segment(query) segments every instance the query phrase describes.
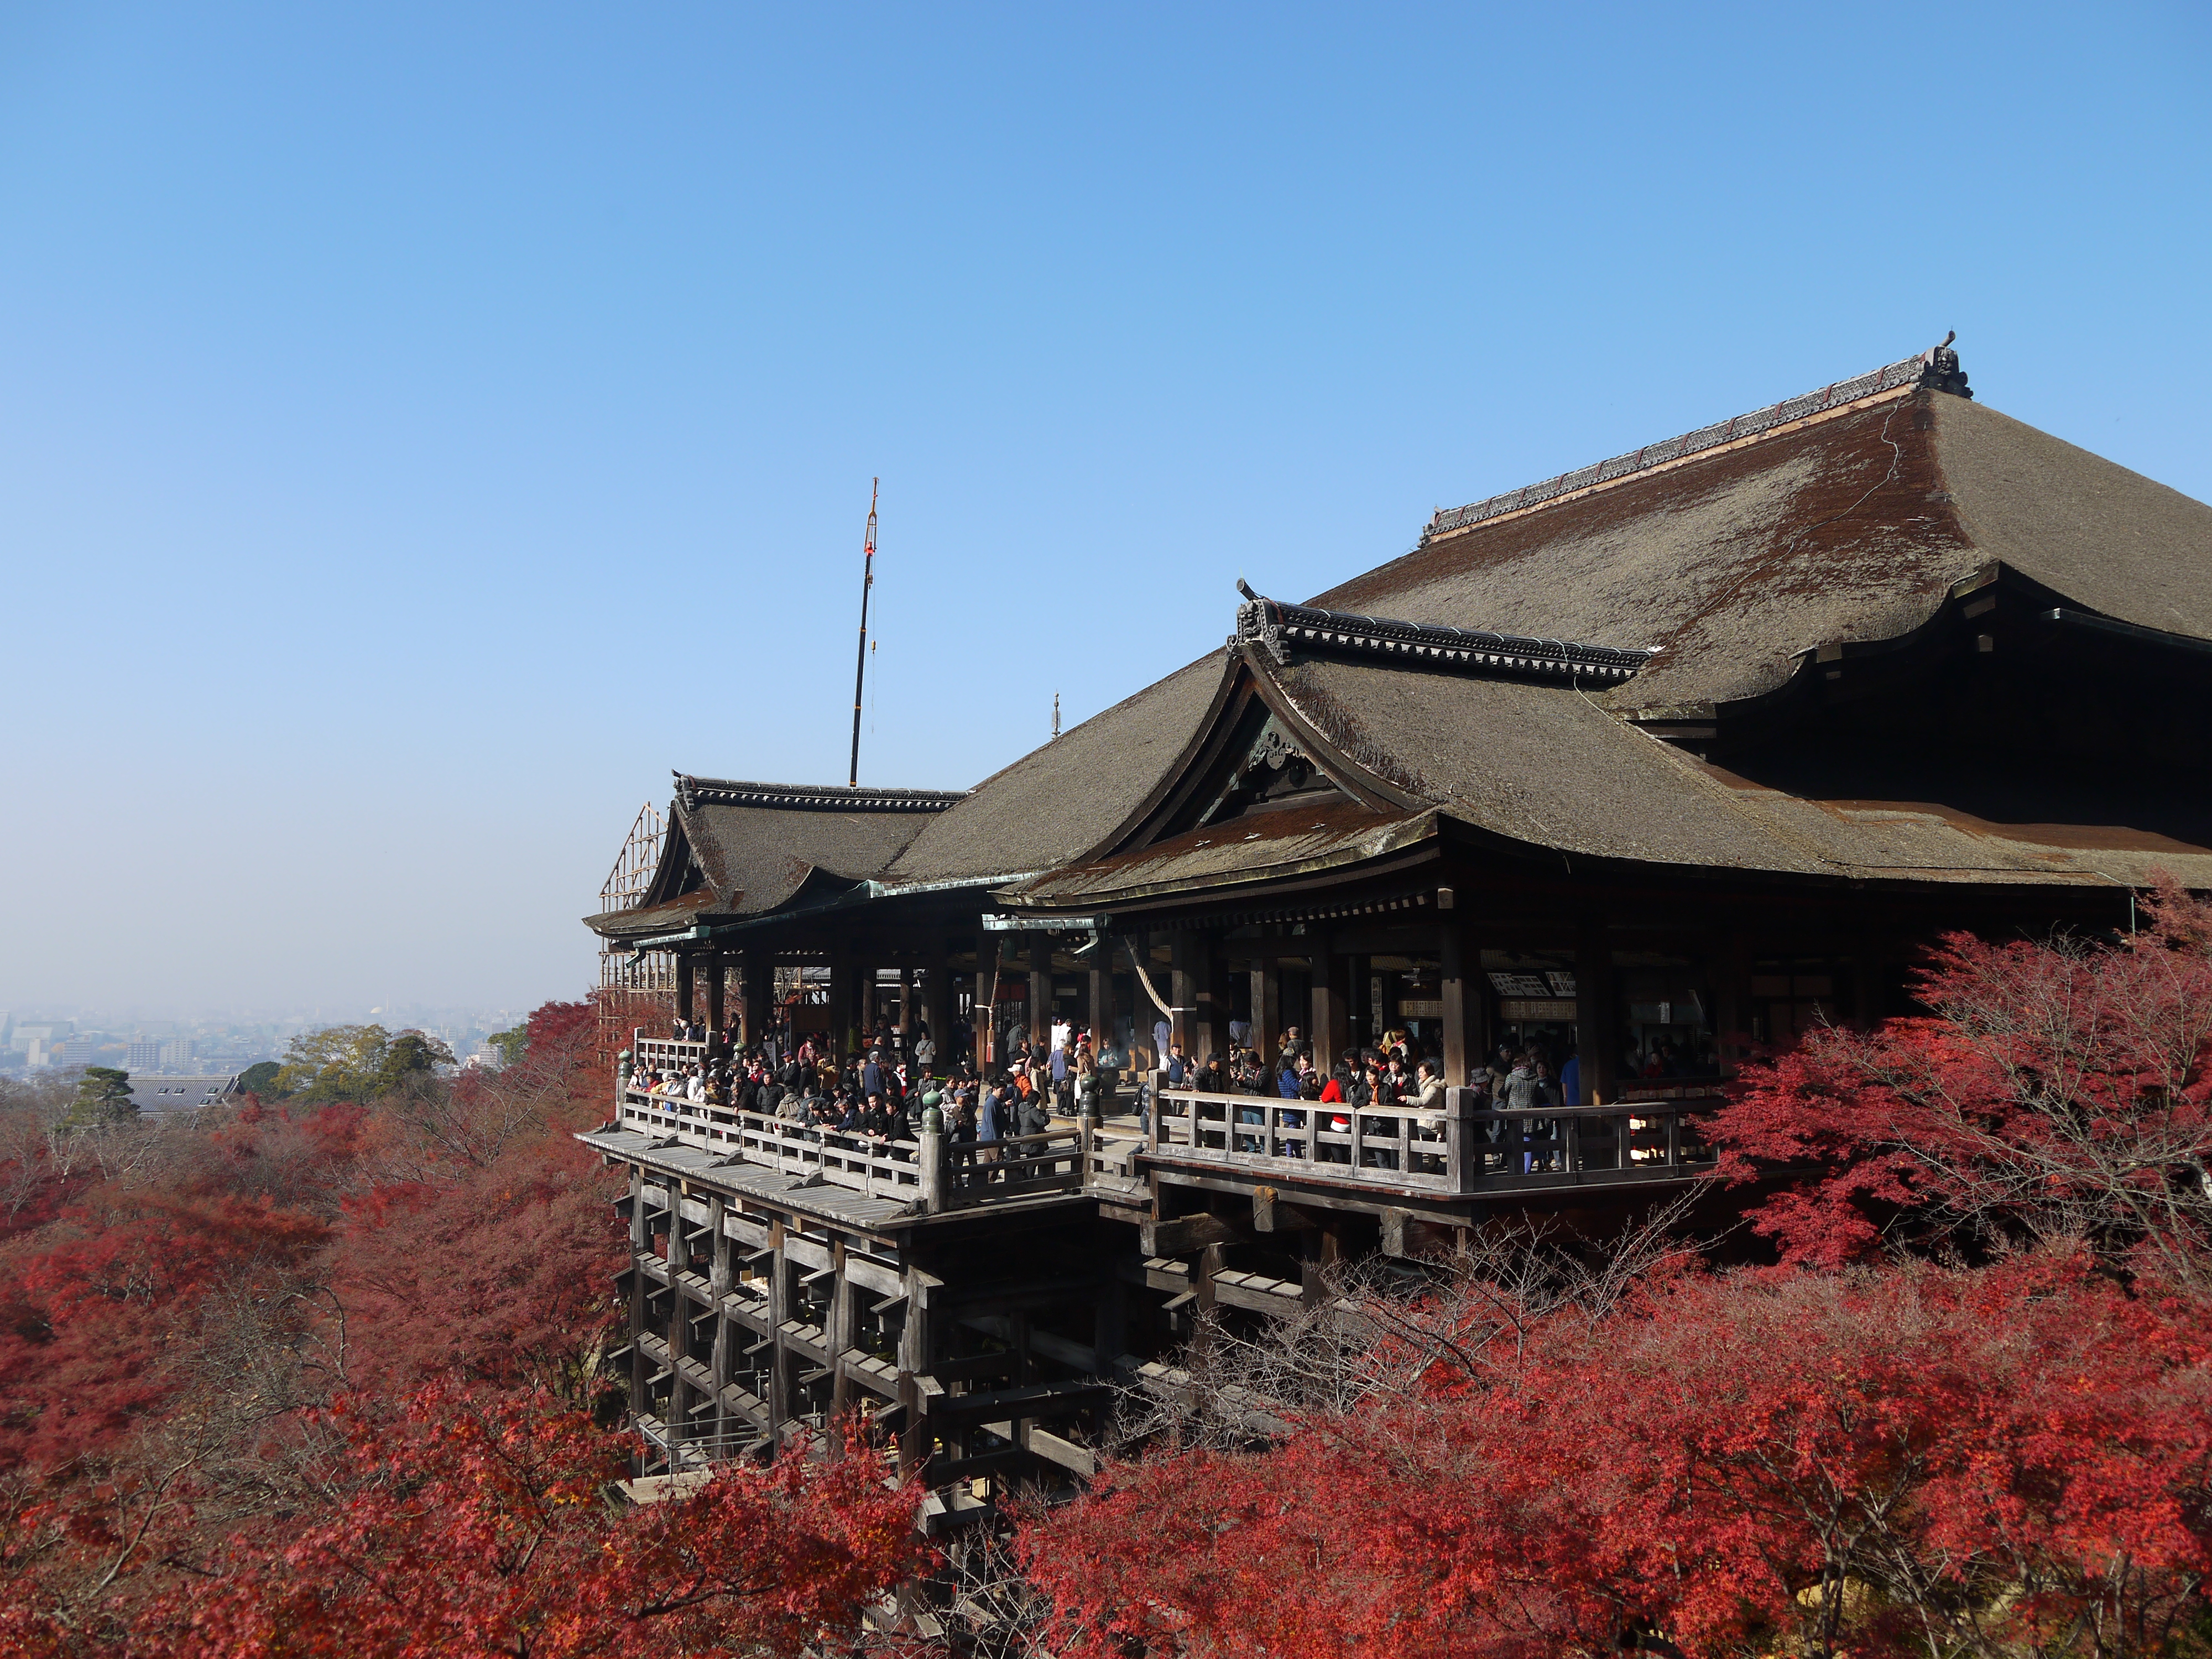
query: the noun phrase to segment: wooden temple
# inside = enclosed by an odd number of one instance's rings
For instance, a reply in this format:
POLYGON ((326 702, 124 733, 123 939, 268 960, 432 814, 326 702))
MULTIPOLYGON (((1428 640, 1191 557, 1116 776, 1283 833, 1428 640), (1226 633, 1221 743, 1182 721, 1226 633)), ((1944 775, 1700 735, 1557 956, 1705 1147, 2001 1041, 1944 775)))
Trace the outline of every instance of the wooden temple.
MULTIPOLYGON (((1593 1229, 1707 1170, 1696 1121, 1751 1046, 1905 1010, 1915 958, 1940 933, 2113 933, 2160 872, 2212 889, 2212 508, 1975 402, 1953 351, 1942 349, 1431 520, 1414 550, 1299 605, 1245 590, 1224 645, 961 793, 678 780, 657 868, 634 902, 588 920, 617 952, 672 963, 678 1004, 719 1042, 750 1043, 784 1022, 846 1051, 878 1016, 989 1062, 1009 1028, 1042 1036, 1056 1016, 1111 1036, 1132 1059, 1105 1115, 1004 1146, 994 1160, 936 1133, 875 1152, 828 1145, 775 1120, 618 1089, 615 1119, 584 1139, 631 1170, 632 1407, 672 1463, 772 1442, 849 1409, 876 1415, 929 1470, 935 1525, 978 1512, 1008 1480, 1079 1478, 1113 1382, 1169 1385, 1194 1310, 1261 1320, 1315 1297, 1331 1261, 1438 1249, 1500 1212, 1541 1210, 1593 1229), (1191 1056, 1226 1049, 1233 1022, 1266 1054, 1297 1025, 1320 1063, 1398 1029, 1443 1060, 1445 1108, 1322 1115, 1304 1103, 1161 1089, 1144 1127, 1128 1110, 1164 1019, 1191 1056), (1537 1042, 1577 1056, 1582 1104, 1505 1116, 1458 1085, 1496 1048, 1537 1042)), ((647 1030, 635 1061, 706 1053, 647 1030)))

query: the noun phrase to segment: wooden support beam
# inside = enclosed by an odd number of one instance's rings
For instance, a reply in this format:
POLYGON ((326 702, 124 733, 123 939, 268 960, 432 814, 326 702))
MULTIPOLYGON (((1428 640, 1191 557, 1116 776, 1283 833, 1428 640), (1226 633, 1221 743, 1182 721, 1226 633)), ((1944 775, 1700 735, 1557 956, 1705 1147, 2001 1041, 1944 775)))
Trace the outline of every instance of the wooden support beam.
POLYGON ((931 1374, 940 1382, 949 1384, 957 1382, 1003 1382, 1015 1376, 1019 1364, 1019 1356, 1010 1350, 938 1361, 931 1374))
POLYGON ((792 1270, 784 1253, 787 1224, 779 1217, 772 1224, 770 1237, 771 1259, 768 1264, 769 1318, 778 1334, 770 1339, 769 1407, 769 1419, 777 1425, 777 1444, 780 1450, 782 1443, 781 1425, 792 1407, 794 1394, 795 1364, 793 1353, 781 1339, 781 1328, 796 1318, 792 1291, 792 1270))
POLYGON ((706 1024, 710 1032, 721 1039, 726 1036, 726 960, 719 953, 709 953, 705 959, 707 973, 706 1024))
POLYGON ((932 1419, 951 1426, 983 1424, 995 1419, 1052 1416, 1109 1404, 1116 1392, 1114 1384, 1100 1382, 1070 1382, 1036 1384, 962 1395, 943 1395, 932 1399, 927 1408, 932 1419))
POLYGON ((1244 1231, 1220 1216, 1204 1212, 1191 1216, 1146 1222, 1140 1231, 1140 1250, 1146 1257, 1179 1255, 1243 1239, 1244 1231))
MULTIPOLYGON (((833 1287, 825 1333, 827 1350, 831 1356, 841 1354, 855 1343, 859 1324, 854 1283, 843 1269, 848 1246, 842 1237, 834 1242, 833 1287)), ((848 1381, 841 1368, 833 1379, 831 1410, 842 1414, 850 1404, 848 1381)))
POLYGON ((933 1461, 929 1466, 925 1478, 933 1486, 949 1485, 1006 1474, 1018 1469, 1028 1462, 1031 1454, 1020 1444, 1011 1444, 958 1457, 933 1461))
POLYGON ((1024 1422, 1019 1428, 1021 1446, 1034 1455, 1088 1479, 1097 1474, 1097 1455, 1088 1448, 1024 1422))
POLYGON ((1382 1212, 1382 1246, 1384 1255, 1395 1257, 1401 1257, 1407 1255, 1407 1212, 1397 1206, 1386 1206, 1382 1212))
POLYGON ((1252 1195, 1254 1231, 1272 1232, 1316 1230, 1321 1224, 1314 1217, 1292 1205, 1281 1202, 1275 1187, 1263 1184, 1255 1188, 1252 1195))

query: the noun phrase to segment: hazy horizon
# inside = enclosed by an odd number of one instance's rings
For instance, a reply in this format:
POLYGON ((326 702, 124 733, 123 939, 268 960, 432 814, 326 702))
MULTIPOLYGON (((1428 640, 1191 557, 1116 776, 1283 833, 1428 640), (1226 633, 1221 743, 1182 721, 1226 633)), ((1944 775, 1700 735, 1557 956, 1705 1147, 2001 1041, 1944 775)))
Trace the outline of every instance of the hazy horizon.
POLYGON ((1983 401, 2196 496, 2212 496, 2212 325, 2203 308, 2212 28, 2200 8, 1787 10, 1185 9, 606 12, 410 4, 357 10, 36 4, 0 15, 0 456, 15 637, 1 672, 18 717, 0 809, 0 1007, 531 1006, 592 982, 586 915, 641 802, 666 803, 670 769, 776 781, 843 780, 862 525, 872 476, 884 480, 864 781, 965 787, 1047 738, 1055 691, 1069 726, 1218 645, 1233 625, 1234 580, 1300 599, 1406 551, 1432 508, 1480 498, 1920 351, 1950 330, 1983 401))

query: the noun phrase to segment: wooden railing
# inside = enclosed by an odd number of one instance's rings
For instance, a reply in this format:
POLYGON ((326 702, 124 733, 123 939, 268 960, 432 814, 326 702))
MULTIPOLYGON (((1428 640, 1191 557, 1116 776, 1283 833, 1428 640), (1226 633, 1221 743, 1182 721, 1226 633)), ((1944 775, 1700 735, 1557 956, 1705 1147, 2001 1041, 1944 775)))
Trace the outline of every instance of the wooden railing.
POLYGON ((1668 1090, 1674 1098, 1521 1111, 1492 1111, 1472 1089, 1447 1089, 1443 1108, 1362 1106, 1156 1088, 1148 1152, 1163 1160, 1218 1165, 1295 1179, 1449 1194, 1680 1178, 1711 1166, 1712 1155, 1697 1134, 1696 1116, 1721 1104, 1717 1097, 1668 1090))
POLYGON ((933 1213, 1014 1198, 1078 1192, 1086 1185, 1086 1173, 1101 1158, 1089 1125, 988 1142, 957 1140, 941 1133, 924 1133, 915 1139, 881 1139, 768 1115, 665 1094, 633 1085, 625 1088, 617 1121, 624 1127, 754 1164, 875 1196, 908 1202, 933 1213))
POLYGON ((1079 1130, 1053 1131, 990 1141, 945 1139, 947 1208, 1010 1198, 1076 1191, 1083 1188, 1088 1132, 1079 1130))

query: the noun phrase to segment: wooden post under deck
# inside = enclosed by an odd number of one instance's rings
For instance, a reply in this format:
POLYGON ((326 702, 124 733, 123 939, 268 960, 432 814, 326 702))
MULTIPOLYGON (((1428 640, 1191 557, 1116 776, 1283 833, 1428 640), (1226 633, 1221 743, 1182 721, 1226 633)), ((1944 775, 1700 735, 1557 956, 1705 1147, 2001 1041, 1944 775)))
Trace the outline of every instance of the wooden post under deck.
POLYGON ((630 1408, 634 1415, 643 1415, 648 1411, 647 1382, 651 1369, 639 1341, 647 1327, 650 1282, 640 1259, 650 1254, 651 1233, 647 1212, 643 1170, 639 1164, 629 1165, 629 1240, 634 1261, 629 1313, 630 1368, 630 1408))
POLYGON ((727 1202, 721 1194, 710 1193, 708 1197, 710 1254, 708 1281, 714 1310, 709 1370, 714 1388, 714 1434, 726 1439, 736 1431, 737 1420, 724 1404, 723 1391, 732 1379, 732 1325, 722 1309, 722 1298, 733 1289, 733 1254, 726 1229, 727 1202))

